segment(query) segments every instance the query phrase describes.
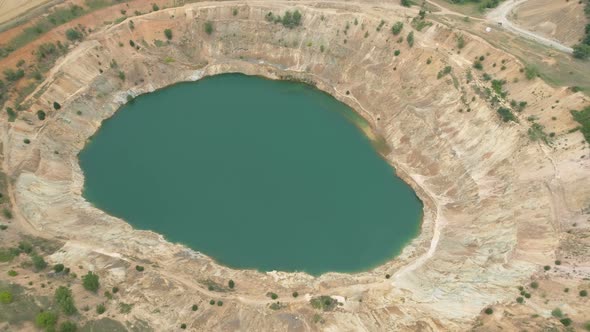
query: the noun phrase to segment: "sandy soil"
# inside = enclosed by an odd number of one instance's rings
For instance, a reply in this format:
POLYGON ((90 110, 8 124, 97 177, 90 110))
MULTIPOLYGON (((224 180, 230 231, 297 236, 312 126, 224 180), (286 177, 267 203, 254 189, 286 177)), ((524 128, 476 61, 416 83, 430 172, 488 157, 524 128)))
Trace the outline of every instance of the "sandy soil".
POLYGON ((3 23, 13 19, 37 7, 46 3, 50 2, 52 0, 0 0, 0 23, 3 23))

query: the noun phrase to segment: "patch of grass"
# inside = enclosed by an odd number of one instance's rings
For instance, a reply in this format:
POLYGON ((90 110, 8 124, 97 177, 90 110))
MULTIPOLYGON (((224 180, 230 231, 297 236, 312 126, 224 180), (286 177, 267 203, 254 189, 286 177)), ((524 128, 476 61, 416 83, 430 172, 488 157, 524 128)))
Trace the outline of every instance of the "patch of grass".
POLYGON ((585 138, 588 143, 590 143, 590 106, 586 107, 582 111, 572 110, 571 113, 575 121, 579 123, 581 125, 579 129, 581 131, 585 138))
POLYGON ((119 305, 119 312, 122 314, 126 314, 130 313, 133 307, 133 305, 132 304, 128 304, 123 302, 120 302, 119 305))
POLYGON ((4 304, 0 304, 0 323, 7 323, 14 326, 17 326, 26 321, 34 321, 36 315, 43 308, 39 307, 40 303, 48 303, 47 299, 43 297, 34 297, 25 293, 24 289, 20 286, 0 281, 0 292, 9 292, 12 296, 12 302, 8 305, 4 304))
POLYGON ((531 127, 528 130, 528 134, 529 138, 533 141, 541 140, 546 143, 549 143, 548 135, 544 132, 544 127, 541 125, 537 123, 533 123, 531 127))
POLYGON ((531 80, 539 76, 539 72, 537 67, 533 65, 526 65, 524 69, 525 77, 529 80, 531 80))

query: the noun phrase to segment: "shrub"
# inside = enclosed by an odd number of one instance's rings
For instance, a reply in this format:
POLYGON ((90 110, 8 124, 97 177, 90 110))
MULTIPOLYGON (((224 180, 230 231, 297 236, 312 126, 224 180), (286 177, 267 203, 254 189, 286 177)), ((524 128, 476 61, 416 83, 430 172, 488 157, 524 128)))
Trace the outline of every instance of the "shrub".
POLYGON ((137 266, 135 267, 137 271, 142 272, 144 271, 144 267, 139 265, 135 265, 137 266))
POLYGON ((297 291, 294 291, 292 294, 293 297, 296 298, 297 298, 299 294, 298 293, 297 291))
POLYGON ((61 323, 59 328, 59 332, 75 332, 77 331, 77 327, 76 323, 70 321, 66 321, 61 323))
POLYGON ((483 70, 483 65, 480 60, 476 60, 473 64, 473 68, 474 68, 478 70, 483 70))
POLYGON ((37 114, 38 119, 42 121, 45 120, 46 116, 46 113, 42 110, 38 110, 36 114, 37 114))
POLYGON ((26 144, 30 144, 31 140, 30 142, 30 139, 26 138, 22 141, 26 144))
POLYGON ((39 327, 44 329, 48 331, 54 330, 56 325, 58 316, 55 313, 47 311, 46 312, 42 312, 37 315, 35 319, 35 324, 39 327))
POLYGON ((55 292, 55 299, 61 310, 67 315, 71 315, 76 314, 77 310, 75 306, 71 290, 64 286, 60 286, 55 292))
POLYGON ((159 6, 158 5, 154 3, 153 5, 152 3, 152 7, 153 11, 157 11, 159 10, 159 6))
POLYGON ((328 311, 334 309, 338 304, 338 302, 333 299, 329 296, 318 296, 320 297, 315 297, 310 300, 310 303, 314 309, 320 309, 324 311, 328 311))
POLYGON ((214 301, 213 299, 209 301, 210 306, 211 305, 215 305, 215 299, 214 301))
POLYGON ((400 50, 395 50, 394 53, 395 56, 399 56, 400 52, 401 54, 400 50))
POLYGON ((488 307, 489 308, 486 308, 484 312, 488 315, 494 314, 493 313, 493 309, 488 307))
POLYGON ((281 21, 281 22, 284 26, 291 29, 296 27, 300 25, 302 16, 300 12, 296 9, 292 14, 290 11, 286 11, 281 21))
POLYGON ((99 280, 99 276, 89 271, 87 274, 82 277, 82 281, 83 285, 84 288, 89 291, 96 292, 98 289, 100 285, 99 280))
POLYGON ((392 26, 391 30, 394 36, 395 35, 399 35, 403 28, 403 23, 398 21, 392 26))
POLYGON ((54 109, 57 110, 61 109, 61 105, 59 103, 54 101, 53 104, 54 109))
POLYGON ((35 271, 40 271, 46 268, 47 266, 47 264, 43 258, 44 257, 38 256, 40 255, 33 254, 31 258, 35 271))
POLYGON ((535 281, 531 283, 530 286, 531 288, 536 289, 540 286, 539 285, 538 282, 535 281))
POLYGON ((194 304, 193 306, 192 304, 192 311, 197 311, 198 309, 198 305, 194 304))
POLYGON ((211 35, 213 32, 213 26, 212 22, 208 21, 204 24, 204 26, 205 32, 209 35, 211 35))
POLYGON ((590 106, 586 107, 582 111, 572 110, 571 113, 575 121, 581 124, 580 130, 584 136, 586 140, 586 141, 590 143, 590 106))
POLYGON ((504 107, 500 107, 497 111, 501 118, 503 122, 510 122, 508 121, 518 122, 516 117, 514 115, 510 110, 510 109, 504 107))
POLYGON ((560 320, 560 321, 563 325, 567 327, 567 326, 571 325, 573 321, 569 318, 563 318, 561 319, 560 320))
POLYGON ((79 31, 75 29, 71 28, 69 29, 67 29, 65 33, 66 34, 66 38, 71 41, 81 40, 83 38, 83 34, 79 31))
POLYGON ((13 301, 13 297, 11 293, 7 291, 3 291, 1 292, 0 293, 0 303, 7 304, 11 303, 13 301))
POLYGON ((133 40, 129 40, 129 43, 131 47, 135 47, 135 44, 133 40))
POLYGON ((130 313, 134 305, 121 302, 120 304, 119 302, 119 312, 123 314, 127 314, 130 313))
POLYGON ((223 305, 223 301, 219 300, 218 299, 217 304, 218 306, 222 306, 223 305))
POLYGON ((402 6, 407 7, 411 7, 412 4, 410 0, 401 0, 400 3, 402 6))
POLYGON ((390 274, 386 274, 385 277, 386 279, 390 279, 391 277, 391 275, 390 274))
POLYGON ((582 297, 586 297, 588 294, 589 293, 585 290, 581 290, 579 293, 580 296, 582 297))
POLYGON ((411 32, 407 35, 407 36, 406 40, 409 46, 412 47, 413 47, 414 43, 414 35, 413 31, 411 32))
POLYGON ((187 325, 184 323, 183 322, 180 326, 181 329, 186 329, 187 325))
POLYGON ((7 106, 6 111, 8 115, 8 121, 13 123, 17 116, 16 112, 11 108, 7 106))
POLYGON ((459 35, 457 38, 457 46, 460 50, 461 49, 465 46, 465 41, 463 35, 459 35))
POLYGON ((231 289, 233 289, 235 287, 235 283, 234 281, 230 279, 228 283, 228 287, 231 289))
POLYGON ((122 80, 124 81, 126 77, 124 72, 123 71, 119 71, 118 73, 118 77, 122 80))
POLYGON ((561 261, 559 260, 555 260, 554 264, 555 262, 555 265, 561 265, 561 261))
POLYGON ((580 43, 573 46, 573 56, 576 58, 584 60, 590 58, 590 45, 582 43, 580 43))
POLYGON ((236 8, 235 7, 232 11, 232 15, 235 16, 237 16, 238 12, 238 9, 236 8))
POLYGON ((105 304, 98 304, 96 308, 96 310, 97 314, 101 315, 102 314, 106 311, 106 309, 104 305, 105 304))
POLYGON ((539 75, 538 70, 535 66, 529 65, 527 65, 524 69, 525 75, 528 80, 532 80, 533 79, 539 75))
POLYGON ((62 264, 56 264, 55 266, 54 264, 53 270, 57 273, 62 272, 64 269, 64 265, 62 264))
POLYGON ((7 273, 9 276, 14 277, 18 275, 18 274, 19 273, 14 270, 9 270, 7 273))
POLYGON ((551 269, 552 268, 548 265, 546 265, 545 267, 544 265, 544 270, 547 271, 551 269))
POLYGON ((173 38, 173 34, 171 29, 165 29, 164 32, 165 37, 169 40, 171 40, 173 38))
POLYGON ((278 298, 278 295, 276 293, 270 292, 271 293, 267 294, 269 296, 274 300, 278 298))
POLYGON ((115 287, 112 288, 112 293, 114 294, 118 293, 119 289, 119 288, 115 286, 115 287))
POLYGON ((524 298, 522 297, 518 297, 517 296, 516 301, 520 304, 524 303, 524 298))
POLYGON ((551 315, 554 317, 559 318, 563 317, 563 314, 560 308, 554 308, 556 309, 552 310, 551 315))

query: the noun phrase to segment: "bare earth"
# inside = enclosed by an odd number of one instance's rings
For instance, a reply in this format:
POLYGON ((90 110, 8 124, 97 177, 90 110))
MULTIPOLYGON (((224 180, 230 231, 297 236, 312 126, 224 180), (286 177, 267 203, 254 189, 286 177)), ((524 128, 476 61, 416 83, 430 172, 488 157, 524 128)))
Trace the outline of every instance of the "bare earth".
MULTIPOLYGON (((129 18, 118 24, 91 27, 95 31, 58 61, 41 85, 26 100, 27 109, 19 112, 16 122, 8 123, 4 112, 0 128, 2 168, 9 180, 7 191, 14 215, 6 235, 7 243, 13 243, 21 233, 62 241, 64 246, 47 257, 48 261, 99 273, 102 288, 93 295, 80 288, 79 279, 52 279, 54 285, 70 283, 80 304, 108 303, 110 318, 133 325, 146 324, 156 331, 176 331, 183 322, 190 331, 399 331, 520 330, 565 329, 550 311, 559 306, 573 321, 573 327, 580 330, 589 318, 590 299, 578 295, 579 290, 590 289, 590 147, 569 114, 590 104, 588 96, 564 87, 552 87, 538 78, 526 80, 521 61, 467 31, 446 24, 432 15, 433 25, 418 31, 411 28, 411 18, 418 15, 418 7, 404 8, 390 2, 230 1, 189 4, 129 18), (128 224, 99 210, 81 197, 84 179, 76 156, 100 125, 131 97, 173 84, 227 72, 238 72, 271 78, 300 80, 314 85, 352 107, 372 124, 372 134, 382 136, 391 149, 385 157, 424 202, 422 233, 397 257, 373 270, 355 274, 329 273, 316 278, 303 273, 261 272, 229 269, 182 245, 170 243, 157 234, 133 229, 128 224), (474 59, 484 56, 485 73, 505 82, 508 97, 494 104, 484 94, 490 83, 472 67, 474 59), (296 9, 303 13, 302 26, 291 29, 267 21, 264 16, 296 9), (528 102, 523 111, 514 113, 518 122, 502 122, 496 110, 513 100, 528 102), (528 138, 532 117, 554 136, 548 144, 528 138), (342 304, 327 311, 312 308, 308 300, 319 295, 331 296, 342 304), (412 30, 416 41, 412 47, 389 31, 395 21, 404 21, 403 38, 412 30), (225 286, 230 278, 236 282, 235 290, 208 288, 207 279, 225 286), (109 301, 99 294, 115 285, 122 290, 109 301), (532 296, 518 305, 519 286, 525 286, 532 296), (120 303, 134 304, 129 314, 115 310, 120 303), (169 44, 165 42, 164 29, 172 29, 173 37, 169 44), (48 114, 42 122, 34 113, 41 108, 48 114), (453 68, 448 75, 436 78, 445 66, 453 68), (457 49, 458 35, 464 36, 465 48, 457 49), (213 24, 213 34, 205 33, 204 22, 213 24), (269 291, 280 295, 275 302, 266 296, 269 291), (211 299, 224 301, 222 306, 208 305, 211 299), (495 309, 491 316, 481 313, 487 306, 495 309), (533 281, 540 283, 538 289, 527 286, 533 281), (386 23, 381 31, 375 30, 383 19, 386 23), (135 265, 145 266, 145 272, 137 272, 135 265), (62 108, 54 111, 52 103, 59 102, 62 108), (284 305, 279 308, 269 306, 277 301, 284 305), (139 48, 128 46, 132 39, 139 48)), ((33 277, 36 285, 51 274, 32 272, 15 263, 0 263, 1 276, 15 267, 22 277, 13 280, 31 293, 52 294, 52 290, 26 284, 33 277)), ((36 48, 31 45, 0 61, 0 66, 11 66, 36 48)), ((83 322, 101 317, 92 310, 79 314, 83 322)), ((47 36, 63 39, 63 27, 47 36)))
POLYGON ((0 24, 6 22, 19 16, 26 13, 28 11, 52 0, 0 0, 0 24))

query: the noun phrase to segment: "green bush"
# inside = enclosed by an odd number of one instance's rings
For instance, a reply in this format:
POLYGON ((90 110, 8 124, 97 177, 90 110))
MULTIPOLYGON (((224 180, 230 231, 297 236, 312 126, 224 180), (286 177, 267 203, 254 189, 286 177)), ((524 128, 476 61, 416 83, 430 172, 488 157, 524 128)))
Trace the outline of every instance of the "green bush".
POLYGON ((209 35, 211 35, 213 32, 213 26, 212 22, 208 21, 204 24, 204 26, 205 32, 209 35))
POLYGON ((114 294, 118 293, 119 289, 119 288, 115 286, 116 287, 112 287, 112 293, 114 294))
POLYGON ((158 5, 154 3, 153 5, 152 3, 152 7, 153 11, 157 11, 159 10, 159 6, 158 5))
POLYGON ((298 293, 297 291, 294 291, 292 294, 293 297, 296 298, 297 298, 299 294, 298 293))
POLYGON ((12 69, 5 69, 4 71, 5 79, 8 81, 13 82, 17 81, 23 77, 25 73, 23 69, 17 69, 16 71, 12 69))
POLYGON ((71 29, 67 29, 65 33, 68 40, 73 41, 81 40, 83 38, 83 34, 79 31, 75 29, 69 28, 71 29))
POLYGON ((575 121, 581 124, 580 130, 584 136, 587 142, 590 143, 590 106, 586 107, 582 111, 572 110, 571 113, 575 121))
POLYGON ((192 304, 192 311, 197 311, 198 309, 198 305, 194 304, 193 306, 192 304))
POLYGON ((46 113, 42 110, 38 110, 36 114, 37 114, 38 119, 42 121, 45 120, 46 116, 46 113))
POLYGON ((399 22, 394 23, 391 29, 393 35, 399 35, 403 28, 403 23, 398 21, 399 22))
POLYGON ((270 294, 267 294, 270 298, 274 300, 278 298, 278 295, 276 293, 272 292, 268 293, 270 294))
POLYGON ((525 76, 528 80, 531 80, 535 78, 540 75, 539 74, 538 70, 535 66, 529 65, 528 65, 524 68, 525 76))
POLYGON ((209 301, 210 305, 215 305, 215 299, 214 301, 213 299, 209 301))
POLYGON ((57 273, 59 273, 63 271, 64 269, 64 265, 62 264, 56 264, 55 266, 54 264, 53 270, 57 273))
POLYGON ((230 279, 228 283, 228 287, 231 289, 233 289, 235 287, 235 283, 234 281, 230 279))
POLYGON ((300 25, 302 16, 300 12, 296 9, 292 14, 290 11, 286 11, 281 21, 282 25, 286 27, 291 29, 296 27, 300 25))
POLYGON ((61 105, 59 103, 54 101, 53 104, 54 109, 57 110, 61 109, 61 105))
POLYGON ((59 328, 59 332, 76 332, 77 330, 77 324, 71 321, 66 321, 61 323, 59 328))
POLYGON ((555 308, 551 313, 553 317, 560 318, 564 317, 563 316, 563 314, 560 308, 555 308))
POLYGON ((588 294, 589 293, 585 290, 581 290, 579 293, 580 296, 582 297, 586 297, 588 294))
POLYGON ((400 50, 395 50, 394 53, 395 56, 399 56, 400 52, 401 54, 400 50))
POLYGON ((35 271, 40 271, 46 268, 47 266, 47 264, 45 260, 41 256, 34 254, 31 256, 31 260, 35 271))
POLYGON ((407 7, 411 7, 412 4, 410 0, 401 0, 400 3, 402 6, 407 7))
POLYGON ((569 318, 563 318, 559 320, 561 321, 560 322, 565 326, 566 326, 566 327, 571 325, 573 321, 569 318))
POLYGON ((137 271, 142 272, 144 271, 144 267, 139 265, 135 265, 137 266, 135 267, 137 271))
POLYGON ((223 305, 223 301, 219 300, 218 299, 217 304, 218 306, 222 306, 223 305))
POLYGON ((480 60, 476 60, 473 64, 473 68, 477 69, 478 70, 483 70, 483 65, 481 61, 480 60))
POLYGON ((484 312, 488 315, 494 314, 493 313, 493 309, 488 307, 489 308, 486 308, 484 312))
POLYGON ((171 40, 173 38, 173 34, 171 29, 165 29, 164 32, 165 37, 169 40, 171 40))
POLYGON ((119 71, 118 74, 119 80, 120 78, 123 82, 125 80, 126 76, 124 72, 123 71, 119 71))
POLYGON ((590 58, 590 45, 582 43, 580 43, 573 46, 573 56, 576 58, 584 60, 590 58))
POLYGON ((524 303, 524 298, 522 297, 518 297, 517 296, 516 301, 520 304, 524 303))
POLYGON ((14 270, 10 270, 7 272, 8 276, 14 277, 18 275, 18 274, 19 273, 14 270))
POLYGON ((518 122, 516 117, 514 115, 510 110, 510 109, 504 107, 500 107, 497 111, 501 118, 503 122, 510 122, 508 121, 518 122))
POLYGON ((103 304, 98 304, 96 308, 96 310, 97 314, 101 315, 102 314, 106 311, 105 305, 103 304))
POLYGON ((96 292, 98 289, 100 285, 99 280, 99 276, 89 271, 86 275, 82 277, 82 281, 83 285, 84 288, 89 291, 96 292))
POLYGON ((64 286, 61 286, 56 289, 54 297, 62 312, 67 315, 70 316, 78 312, 75 306, 73 297, 72 293, 70 289, 64 286))
POLYGON ((530 284, 531 288, 536 289, 540 286, 539 285, 538 282, 535 281, 530 284))
POLYGON ((58 317, 56 313, 46 311, 38 314, 35 319, 35 324, 39 327, 44 329, 48 331, 53 331, 57 322, 58 317))
POLYGON ((465 41, 463 35, 459 35, 457 38, 457 47, 460 49, 464 48, 465 44, 465 41))
POLYGON ((13 297, 11 293, 7 291, 3 291, 1 292, 0 293, 0 303, 6 304, 10 304, 13 300, 13 297))
POLYGON ((186 329, 187 325, 184 323, 183 322, 180 326, 181 329, 186 329))
POLYGON ((412 47, 413 47, 414 43, 414 35, 413 31, 411 32, 407 35, 406 40, 409 46, 412 47))

